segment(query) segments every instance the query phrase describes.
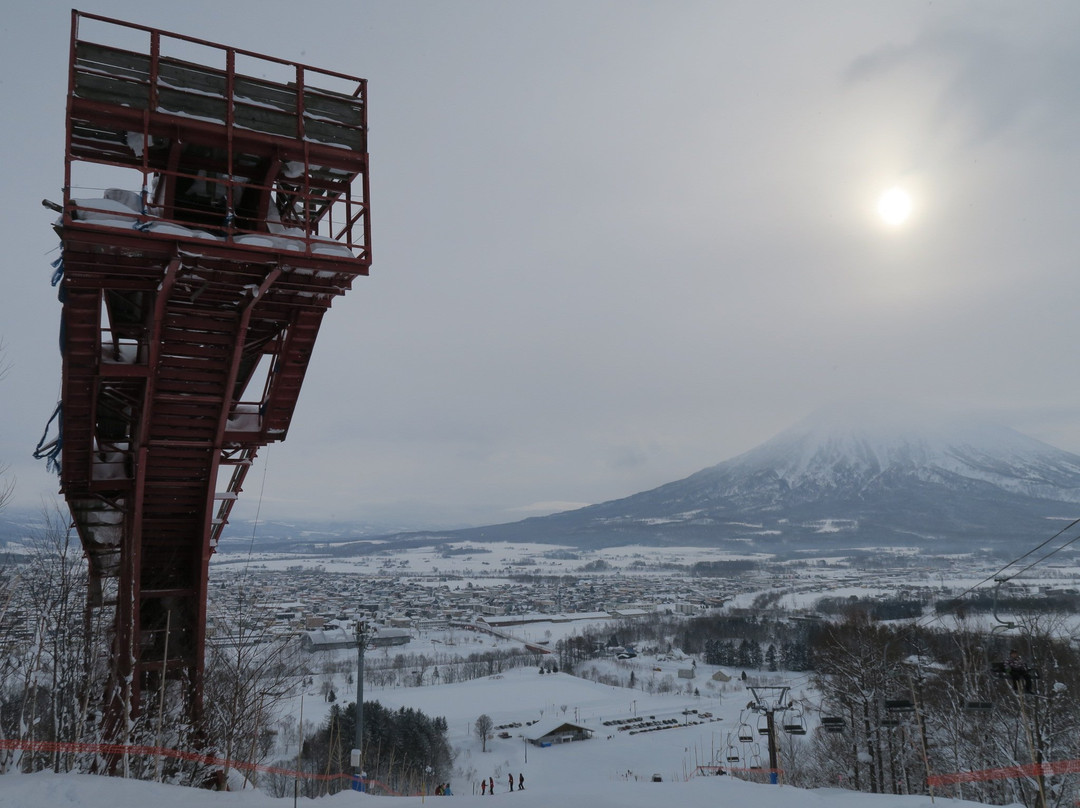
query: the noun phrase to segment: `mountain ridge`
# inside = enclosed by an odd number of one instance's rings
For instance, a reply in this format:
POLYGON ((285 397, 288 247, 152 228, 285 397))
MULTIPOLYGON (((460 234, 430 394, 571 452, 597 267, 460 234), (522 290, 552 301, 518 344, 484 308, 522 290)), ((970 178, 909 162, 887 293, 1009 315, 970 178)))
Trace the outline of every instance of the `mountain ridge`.
POLYGON ((868 546, 925 545, 939 551, 1006 550, 1011 543, 1045 537, 1080 514, 1080 456, 1054 447, 1009 428, 969 417, 935 418, 906 412, 901 418, 848 417, 834 411, 812 415, 747 452, 656 488, 574 510, 487 527, 399 534, 400 539, 424 536, 446 540, 527 541, 565 544, 586 548, 632 544, 709 545, 722 549, 790 554, 868 546))

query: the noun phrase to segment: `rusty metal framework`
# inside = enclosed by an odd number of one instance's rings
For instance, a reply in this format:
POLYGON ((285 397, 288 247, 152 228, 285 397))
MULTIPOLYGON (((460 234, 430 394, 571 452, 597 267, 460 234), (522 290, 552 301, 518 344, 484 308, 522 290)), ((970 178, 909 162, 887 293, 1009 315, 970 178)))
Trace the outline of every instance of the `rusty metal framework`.
POLYGON ((371 265, 365 80, 75 10, 72 15, 63 205, 56 229, 62 240, 63 353, 61 486, 89 563, 88 609, 109 608, 115 614, 108 712, 116 723, 139 712, 142 694, 168 680, 182 682, 190 715, 201 713, 208 563, 259 448, 286 437, 323 314, 371 265))

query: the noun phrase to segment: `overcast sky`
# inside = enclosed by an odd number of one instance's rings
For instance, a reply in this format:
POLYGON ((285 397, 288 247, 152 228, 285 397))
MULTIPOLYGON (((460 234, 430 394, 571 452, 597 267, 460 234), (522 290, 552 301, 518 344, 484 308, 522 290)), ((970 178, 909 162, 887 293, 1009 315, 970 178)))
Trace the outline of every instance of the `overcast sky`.
MULTIPOLYGON (((608 1, 277 2, 85 2, 80 9, 368 78, 374 266, 326 316, 288 440, 263 451, 233 517, 318 516, 452 524, 491 523, 627 495, 679 478, 746 451, 818 408, 869 394, 978 411, 1061 448, 1080 453, 1080 3, 608 1), (900 226, 886 224, 876 211, 879 196, 895 186, 911 194, 912 215, 900 226)), ((17 504, 33 506, 56 495, 56 478, 30 456, 60 393, 59 304, 49 280, 58 242, 40 198, 60 199, 70 6, 52 1, 16 4, 0 18, 3 169, 1 333, 9 372, 0 384, 0 458, 17 476, 17 504)))

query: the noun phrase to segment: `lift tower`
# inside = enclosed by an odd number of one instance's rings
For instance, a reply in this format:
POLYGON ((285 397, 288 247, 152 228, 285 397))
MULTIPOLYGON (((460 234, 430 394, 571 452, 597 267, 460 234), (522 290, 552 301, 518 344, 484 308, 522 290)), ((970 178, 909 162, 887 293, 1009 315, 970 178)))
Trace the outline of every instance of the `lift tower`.
POLYGON ((76 11, 72 15, 63 202, 56 228, 62 241, 62 373, 60 483, 89 564, 88 610, 107 609, 112 616, 111 681, 106 708, 114 723, 139 712, 142 696, 169 683, 183 692, 189 715, 201 714, 208 563, 258 449, 287 436, 323 314, 370 266, 366 86, 365 80, 171 33, 76 11))

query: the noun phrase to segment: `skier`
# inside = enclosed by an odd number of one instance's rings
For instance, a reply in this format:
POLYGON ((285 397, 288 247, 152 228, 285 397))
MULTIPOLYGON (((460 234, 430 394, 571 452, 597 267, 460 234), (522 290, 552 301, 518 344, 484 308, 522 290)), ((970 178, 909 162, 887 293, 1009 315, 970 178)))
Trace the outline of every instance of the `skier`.
POLYGON ((481 792, 482 796, 486 795, 487 789, 487 780, 482 780, 481 783, 481 792))
POLYGON ((519 791, 524 790, 524 778, 523 773, 519 773, 518 788, 519 791))
POLYGON ((508 778, 509 792, 513 792, 514 788, 514 779, 512 773, 508 773, 508 778))
POLYGON ((489 776, 489 783, 488 781, 489 789, 489 795, 494 795, 494 778, 489 776))
POLYGON ((1005 665, 1013 690, 1018 693, 1032 694, 1034 693, 1031 673, 1017 650, 1011 649, 1005 665))

